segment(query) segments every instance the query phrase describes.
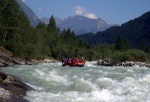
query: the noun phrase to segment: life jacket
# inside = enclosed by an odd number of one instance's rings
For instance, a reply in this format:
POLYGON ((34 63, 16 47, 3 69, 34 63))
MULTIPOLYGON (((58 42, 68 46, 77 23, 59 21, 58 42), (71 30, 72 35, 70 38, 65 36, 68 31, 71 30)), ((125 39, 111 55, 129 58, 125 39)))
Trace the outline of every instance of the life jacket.
POLYGON ((71 62, 71 60, 69 59, 67 59, 67 63, 70 64, 71 62))
POLYGON ((71 61, 70 66, 75 66, 76 64, 76 62, 74 58, 72 58, 71 61))
POLYGON ((86 62, 82 59, 81 58, 80 63, 84 64, 82 63, 84 63, 86 62))

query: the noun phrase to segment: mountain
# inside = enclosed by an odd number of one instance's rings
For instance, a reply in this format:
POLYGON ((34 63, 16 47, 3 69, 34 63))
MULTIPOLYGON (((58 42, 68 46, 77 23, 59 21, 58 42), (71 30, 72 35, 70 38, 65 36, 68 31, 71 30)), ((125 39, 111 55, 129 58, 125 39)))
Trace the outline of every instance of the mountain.
MULTIPOLYGON (((114 25, 109 25, 107 22, 100 18, 96 19, 92 19, 82 16, 76 15, 76 16, 65 18, 67 19, 61 20, 60 18, 56 17, 55 20, 57 25, 60 29, 61 30, 70 28, 70 29, 76 33, 76 35, 84 34, 90 32, 95 33, 99 31, 104 31, 110 27, 114 25)), ((46 24, 48 24, 49 20, 50 19, 45 17, 41 19, 39 19, 29 6, 28 6, 21 0, 16 0, 17 2, 20 6, 23 11, 24 11, 28 18, 30 22, 31 26, 35 27, 38 23, 42 21, 43 22, 46 24)))
POLYGON ((84 34, 76 37, 79 39, 80 39, 84 40, 87 43, 94 45, 103 44, 115 44, 116 42, 117 37, 120 36, 126 40, 127 40, 131 47, 134 48, 140 48, 144 49, 146 48, 150 48, 150 11, 146 13, 139 17, 129 21, 125 23, 120 26, 117 26, 111 27, 105 31, 99 32, 95 33, 97 34, 90 33, 84 34))
MULTIPOLYGON (((76 16, 65 18, 67 19, 61 20, 60 18, 56 17, 55 20, 57 25, 60 29, 61 30, 70 28, 70 29, 76 33, 76 35, 84 34, 90 32, 95 33, 99 31, 103 31, 107 29, 112 26, 114 25, 110 25, 105 21, 100 18, 96 19, 92 19, 82 16, 77 16, 76 14, 76 16)), ((28 6, 21 0, 16 0, 17 2, 20 6, 23 11, 24 11, 28 18, 30 22, 31 26, 35 27, 38 23, 42 21, 43 22, 46 24, 48 24, 49 20, 50 19, 45 17, 41 19, 39 19, 29 6, 28 6)))
MULTIPOLYGON (((51 18, 44 17, 40 19, 42 20, 41 21, 47 25, 49 23, 49 19, 51 18)), ((55 20, 57 25, 63 21, 58 17, 55 17, 55 20)))
MULTIPOLYGON (((91 19, 83 16, 75 15, 77 16, 69 17, 68 17, 63 20, 62 20, 59 18, 55 18, 57 26, 62 30, 65 28, 66 29, 70 28, 72 30, 77 34, 75 35, 78 35, 90 32, 95 33, 99 31, 103 31, 107 29, 113 25, 106 24, 108 23, 100 18, 96 19, 91 19)), ((41 20, 46 24, 48 24, 49 18, 45 19, 47 18, 42 18, 41 20)))
POLYGON ((29 6, 28 6, 21 0, 16 0, 17 2, 20 6, 23 11, 23 13, 24 11, 27 16, 30 22, 31 26, 35 27, 39 22, 42 22, 40 20, 32 10, 29 6))

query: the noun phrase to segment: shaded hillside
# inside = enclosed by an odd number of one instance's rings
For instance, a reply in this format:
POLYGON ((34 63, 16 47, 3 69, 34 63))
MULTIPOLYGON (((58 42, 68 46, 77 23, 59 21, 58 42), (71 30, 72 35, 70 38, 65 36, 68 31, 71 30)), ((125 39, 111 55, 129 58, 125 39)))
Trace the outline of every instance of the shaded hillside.
POLYGON ((16 0, 17 2, 20 6, 23 11, 24 11, 28 18, 30 22, 31 26, 35 27, 35 25, 36 27, 38 23, 41 22, 40 20, 32 10, 32 9, 23 2, 21 1, 23 0, 16 0))
POLYGON ((78 39, 81 39, 90 44, 95 45, 109 43, 107 44, 112 44, 116 43, 116 40, 118 36, 120 36, 127 40, 132 48, 145 48, 150 47, 150 12, 148 12, 139 17, 134 19, 135 20, 131 20, 125 23, 120 26, 118 26, 112 27, 106 30, 106 31, 95 33, 97 34, 90 34, 90 33, 78 36, 78 39))

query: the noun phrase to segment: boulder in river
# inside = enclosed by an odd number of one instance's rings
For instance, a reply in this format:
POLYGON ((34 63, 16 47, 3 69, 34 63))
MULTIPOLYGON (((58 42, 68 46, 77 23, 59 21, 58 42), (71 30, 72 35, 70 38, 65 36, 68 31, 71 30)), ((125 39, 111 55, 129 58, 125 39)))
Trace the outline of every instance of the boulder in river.
POLYGON ((26 95, 26 91, 35 90, 26 84, 13 77, 2 72, 0 72, 0 100, 4 100, 1 102, 29 102, 26 100, 22 98, 26 95), (11 101, 12 100, 14 101, 11 101))

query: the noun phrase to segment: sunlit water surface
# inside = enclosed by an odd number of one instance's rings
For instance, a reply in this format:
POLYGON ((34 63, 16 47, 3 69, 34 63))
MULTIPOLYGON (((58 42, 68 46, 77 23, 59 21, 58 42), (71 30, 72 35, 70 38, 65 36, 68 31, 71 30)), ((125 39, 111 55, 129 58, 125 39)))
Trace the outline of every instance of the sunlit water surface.
POLYGON ((112 67, 96 66, 96 62, 86 62, 86 63, 85 67, 63 67, 62 68, 61 63, 46 63, 35 65, 17 66, 5 68, 3 68, 3 71, 12 75, 19 77, 22 81, 26 83, 35 89, 37 91, 33 91, 27 92, 27 96, 25 98, 31 102, 150 102, 150 68, 142 67, 134 66, 136 67, 112 67))

